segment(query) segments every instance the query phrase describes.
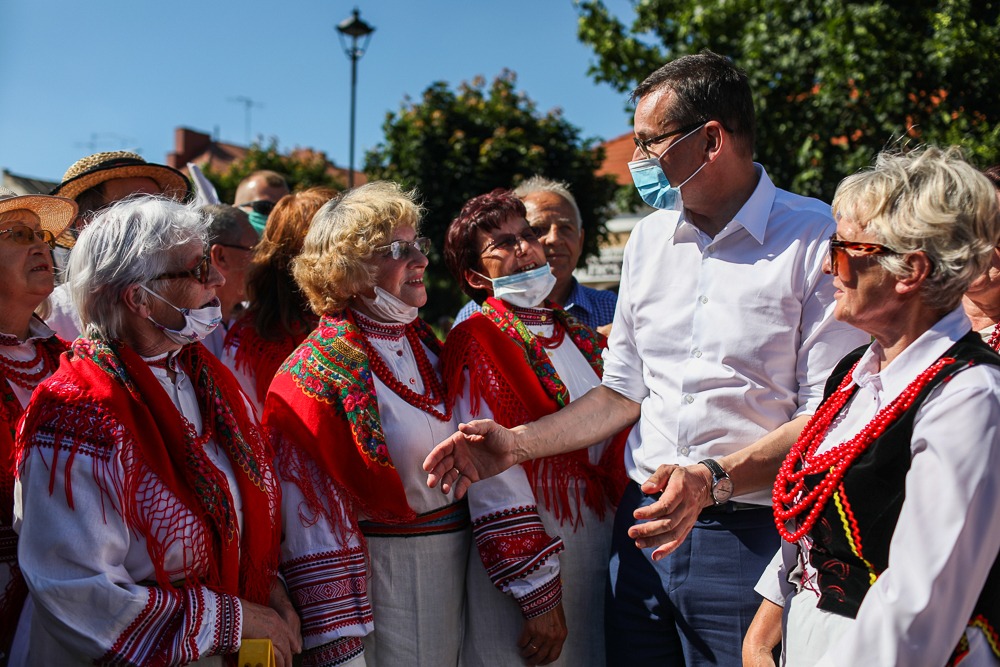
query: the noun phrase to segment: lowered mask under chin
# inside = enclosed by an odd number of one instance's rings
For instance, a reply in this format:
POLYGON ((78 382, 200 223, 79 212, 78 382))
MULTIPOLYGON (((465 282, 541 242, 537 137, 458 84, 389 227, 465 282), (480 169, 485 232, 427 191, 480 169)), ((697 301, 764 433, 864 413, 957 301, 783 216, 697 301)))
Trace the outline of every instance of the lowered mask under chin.
POLYGON ((410 305, 380 287, 374 287, 375 298, 361 296, 360 299, 375 319, 387 323, 408 324, 418 317, 418 307, 410 305))

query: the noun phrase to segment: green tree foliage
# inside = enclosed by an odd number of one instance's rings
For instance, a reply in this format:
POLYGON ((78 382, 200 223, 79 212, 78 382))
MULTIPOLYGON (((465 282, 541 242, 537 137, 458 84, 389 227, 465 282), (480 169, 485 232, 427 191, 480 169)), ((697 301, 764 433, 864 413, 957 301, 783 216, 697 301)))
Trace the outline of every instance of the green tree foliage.
POLYGON ((604 157, 593 139, 581 140, 578 129, 565 120, 558 109, 542 114, 525 94, 515 90, 516 74, 505 70, 489 85, 480 77, 453 90, 441 81, 427 88, 419 101, 405 100, 398 111, 388 113, 383 126, 385 140, 366 154, 365 171, 370 180, 392 180, 407 188, 416 188, 427 210, 422 228, 434 243, 428 274, 429 301, 424 314, 429 321, 455 313, 465 299, 443 263, 442 252, 446 229, 468 199, 500 187, 512 187, 536 173, 568 183, 578 202, 586 234, 584 255, 595 252, 616 187, 612 179, 594 175, 604 157))
POLYGON ((730 58, 748 73, 758 116, 757 156, 777 183, 799 193, 830 199, 839 180, 870 163, 876 152, 893 144, 960 144, 983 167, 1000 160, 1000 4, 995 0, 881 0, 859 1, 829 0, 633 0, 634 17, 628 27, 599 0, 579 1, 579 39, 593 49, 598 59, 591 69, 592 77, 621 91, 628 91, 666 61, 707 48, 730 58))
POLYGON ((299 191, 316 186, 327 186, 339 191, 345 189, 345 184, 330 173, 330 164, 325 153, 306 149, 296 149, 282 155, 278 150, 277 139, 272 138, 266 147, 258 143, 252 144, 244 158, 235 161, 222 170, 215 170, 208 164, 202 171, 215 187, 221 202, 233 203, 238 184, 251 173, 261 170, 271 170, 283 175, 292 191, 299 191))

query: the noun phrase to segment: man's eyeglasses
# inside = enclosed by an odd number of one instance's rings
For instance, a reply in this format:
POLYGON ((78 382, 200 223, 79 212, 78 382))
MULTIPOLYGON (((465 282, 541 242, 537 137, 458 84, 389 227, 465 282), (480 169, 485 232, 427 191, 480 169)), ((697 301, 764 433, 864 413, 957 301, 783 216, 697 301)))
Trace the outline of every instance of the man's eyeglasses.
POLYGON ((386 256, 390 256, 394 260, 399 260, 403 258, 409 258, 414 249, 427 256, 431 247, 431 242, 429 238, 425 237, 421 237, 411 241, 396 240, 386 245, 375 248, 376 252, 384 253, 386 256))
POLYGON ((211 268, 212 265, 210 256, 207 252, 202 257, 198 264, 191 269, 182 271, 161 273, 153 279, 156 280, 161 280, 191 278, 202 284, 207 284, 210 278, 211 268))
POLYGON ((534 243, 539 243, 539 237, 536 231, 530 227, 526 227, 519 235, 511 234, 504 234, 495 238, 483 248, 480 254, 484 254, 491 249, 498 250, 505 253, 513 251, 520 245, 529 246, 534 243))
POLYGON ((702 120, 682 127, 676 130, 652 137, 653 138, 642 140, 637 137, 633 137, 634 144, 642 153, 645 158, 653 157, 649 149, 651 146, 661 142, 671 137, 687 133, 693 131, 708 121, 702 120))
POLYGON ((849 241, 838 239, 835 232, 829 239, 829 258, 832 272, 837 272, 837 259, 839 252, 848 252, 855 256, 871 256, 887 254, 892 255, 902 254, 882 244, 849 241))
POLYGON ((268 217, 277 203, 267 200, 254 200, 256 201, 247 202, 239 205, 239 208, 249 208, 254 212, 268 217))
POLYGON ((237 249, 249 252, 254 252, 256 247, 257 246, 246 246, 235 244, 217 242, 213 245, 217 245, 228 248, 237 249))
POLYGON ((31 245, 39 240, 47 244, 53 250, 55 246, 55 238, 51 231, 45 230, 34 230, 29 227, 22 225, 16 225, 0 231, 0 237, 4 237, 9 238, 19 245, 31 245))

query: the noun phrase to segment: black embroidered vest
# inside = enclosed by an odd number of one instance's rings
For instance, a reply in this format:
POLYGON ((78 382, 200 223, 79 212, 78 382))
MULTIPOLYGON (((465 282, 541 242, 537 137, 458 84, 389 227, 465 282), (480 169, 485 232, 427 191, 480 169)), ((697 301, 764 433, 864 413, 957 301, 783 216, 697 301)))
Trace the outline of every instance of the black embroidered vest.
MULTIPOLYGON (((910 466, 911 453, 910 446, 914 418, 921 404, 936 387, 959 371, 976 364, 1000 365, 1000 356, 984 344, 977 333, 971 332, 953 345, 943 356, 955 358, 955 362, 946 366, 921 391, 910 408, 861 454, 849 469, 810 533, 813 543, 810 553, 810 563, 817 569, 820 592, 819 608, 854 619, 862 601, 876 579, 888 566, 889 545, 905 498, 905 479, 910 466), (850 519, 853 515, 856 530, 850 519)), ((1000 557, 993 565, 970 620, 996 639, 996 622, 1000 620, 1000 557)), ((824 399, 833 393, 868 347, 864 346, 851 353, 838 364, 826 385, 824 399)), ((817 475, 805 477, 806 487, 813 488, 821 478, 817 475)))

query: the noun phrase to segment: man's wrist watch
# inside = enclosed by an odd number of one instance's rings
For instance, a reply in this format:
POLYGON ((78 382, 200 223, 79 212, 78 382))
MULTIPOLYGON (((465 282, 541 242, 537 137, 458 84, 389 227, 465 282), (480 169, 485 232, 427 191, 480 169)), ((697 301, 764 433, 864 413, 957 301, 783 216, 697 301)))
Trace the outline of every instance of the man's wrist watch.
POLYGON ((711 495, 715 505, 720 505, 729 501, 733 493, 733 484, 728 474, 716 460, 712 459, 706 459, 699 462, 701 464, 706 466, 710 471, 712 475, 711 495))

